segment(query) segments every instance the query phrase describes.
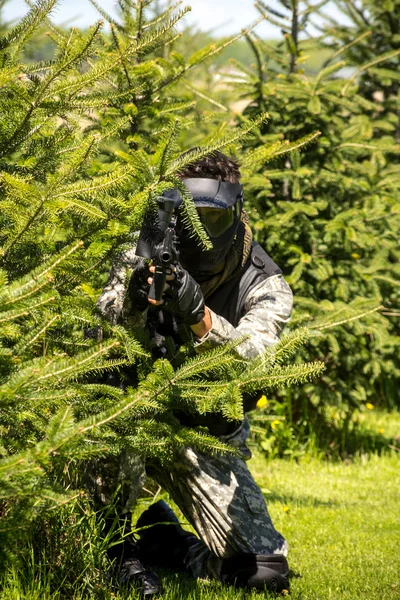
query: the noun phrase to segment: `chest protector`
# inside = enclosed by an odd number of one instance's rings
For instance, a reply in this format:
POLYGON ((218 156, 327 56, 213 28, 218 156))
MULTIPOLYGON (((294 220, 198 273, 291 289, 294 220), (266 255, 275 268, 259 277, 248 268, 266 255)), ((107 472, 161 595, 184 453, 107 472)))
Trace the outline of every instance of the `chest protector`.
POLYGON ((258 243, 253 242, 251 252, 248 260, 242 269, 238 272, 234 278, 221 285, 213 294, 206 299, 206 304, 212 311, 228 320, 236 328, 244 312, 244 305, 249 292, 263 281, 272 276, 283 273, 258 243))

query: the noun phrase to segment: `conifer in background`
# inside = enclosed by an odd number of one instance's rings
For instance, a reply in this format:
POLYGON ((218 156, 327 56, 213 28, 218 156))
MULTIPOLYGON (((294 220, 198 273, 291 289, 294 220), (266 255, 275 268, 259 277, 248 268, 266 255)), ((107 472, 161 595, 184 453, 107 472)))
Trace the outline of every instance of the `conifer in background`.
MULTIPOLYGON (((387 144, 400 144, 400 1, 377 2, 364 0, 356 5, 349 2, 338 2, 337 7, 346 17, 346 22, 352 24, 344 26, 331 19, 327 22, 326 28, 329 33, 330 45, 336 52, 338 45, 346 45, 342 56, 355 67, 351 79, 357 79, 360 92, 363 96, 373 101, 376 107, 373 124, 373 131, 367 131, 365 137, 367 144, 371 138, 383 138, 387 144), (356 37, 359 41, 355 48, 350 42, 356 37)), ((376 153, 374 164, 370 171, 376 186, 385 187, 385 196, 381 199, 389 205, 393 222, 395 235, 399 236, 399 228, 396 218, 399 208, 399 178, 400 150, 388 156, 376 153)), ((375 264, 374 274, 380 278, 380 284, 387 299, 385 315, 391 318, 393 333, 399 337, 399 311, 400 295, 399 291, 400 279, 400 271, 398 267, 400 257, 398 244, 393 246, 386 259, 391 262, 396 281, 388 280, 381 271, 385 260, 375 264)), ((397 392, 396 381, 385 378, 381 383, 386 390, 386 397, 396 397, 397 392)))
MULTIPOLYGON (((311 355, 320 357, 328 366, 322 382, 296 390, 285 390, 285 402, 272 405, 273 410, 284 415, 290 425, 284 445, 296 446, 291 436, 304 434, 304 443, 309 444, 313 439, 334 451, 351 449, 350 431, 356 414, 368 405, 395 406, 399 375, 399 340, 390 317, 398 305, 398 271, 399 193, 400 173, 397 167, 398 145, 395 138, 395 115, 381 118, 381 106, 365 93, 366 83, 360 83, 357 74, 360 66, 355 67, 348 57, 362 53, 366 33, 350 31, 345 44, 337 42, 327 63, 315 77, 306 75, 303 68, 309 49, 326 48, 326 36, 314 38, 308 31, 314 15, 312 4, 289 0, 281 3, 281 10, 273 10, 262 2, 257 3, 258 10, 282 29, 283 39, 279 44, 272 46, 252 32, 246 37, 254 53, 254 68, 249 70, 236 63, 236 87, 242 87, 242 97, 250 100, 240 119, 246 119, 267 110, 271 118, 261 127, 258 139, 250 141, 250 146, 258 145, 260 158, 264 154, 264 164, 257 171, 249 162, 244 184, 253 209, 250 213, 257 238, 283 269, 294 292, 298 317, 302 320, 312 318, 311 326, 315 332, 310 344, 311 355), (271 161, 268 150, 282 140, 292 141, 319 131, 318 138, 303 151, 293 150, 290 156, 271 161), (350 68, 350 78, 344 78, 345 68, 350 68)), ((386 52, 374 61, 383 68, 389 58, 386 52)), ((270 449, 271 439, 264 444, 270 449)))
POLYGON ((394 136, 395 140, 400 144, 400 127, 399 100, 400 78, 399 74, 400 60, 400 2, 396 0, 387 0, 380 2, 373 0, 362 0, 356 3, 345 0, 339 0, 335 3, 341 17, 346 17, 338 20, 325 14, 322 6, 319 11, 325 22, 324 32, 329 35, 325 38, 325 44, 335 51, 344 46, 342 57, 355 67, 350 79, 358 81, 360 93, 365 97, 375 102, 380 122, 383 128, 381 135, 394 136), (352 43, 354 39, 358 40, 357 44, 352 43))

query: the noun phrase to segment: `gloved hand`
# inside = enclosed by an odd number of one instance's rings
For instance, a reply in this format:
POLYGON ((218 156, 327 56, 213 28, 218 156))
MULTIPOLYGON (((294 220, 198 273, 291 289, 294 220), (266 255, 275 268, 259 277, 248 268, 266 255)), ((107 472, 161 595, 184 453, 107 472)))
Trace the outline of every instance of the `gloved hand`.
POLYGON ((183 322, 189 325, 194 325, 200 322, 204 318, 205 312, 205 307, 203 294, 199 285, 190 275, 189 273, 178 264, 175 271, 175 277, 172 279, 168 278, 168 285, 163 297, 164 302, 161 306, 162 310, 172 313, 176 317, 183 322))
POLYGON ((144 311, 149 305, 147 297, 148 297, 150 287, 148 280, 150 273, 148 265, 145 265, 138 267, 133 271, 128 288, 128 293, 133 307, 140 312, 144 311))

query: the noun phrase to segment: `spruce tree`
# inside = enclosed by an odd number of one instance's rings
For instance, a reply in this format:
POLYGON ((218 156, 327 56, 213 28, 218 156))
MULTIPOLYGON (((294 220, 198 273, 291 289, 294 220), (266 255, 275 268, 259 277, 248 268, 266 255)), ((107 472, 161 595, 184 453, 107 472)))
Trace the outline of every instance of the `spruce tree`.
MULTIPOLYGON (((345 452, 346 429, 351 428, 356 413, 368 403, 393 406, 399 376, 398 341, 388 314, 396 303, 395 289, 398 284, 397 244, 399 225, 397 206, 399 173, 393 160, 399 149, 393 138, 387 135, 389 124, 380 117, 379 106, 364 94, 353 69, 349 80, 341 76, 342 69, 349 64, 341 58, 355 52, 365 38, 349 34, 350 41, 343 45, 337 43, 329 60, 316 76, 306 75, 303 66, 307 62, 307 49, 326 48, 326 37, 315 38, 307 32, 314 10, 312 5, 295 0, 281 3, 281 10, 274 11, 262 2, 257 3, 258 10, 282 29, 284 39, 274 47, 251 32, 247 37, 254 54, 254 68, 245 70, 240 64, 234 64, 239 72, 236 85, 242 88, 242 97, 252 99, 240 117, 242 122, 267 109, 270 117, 260 129, 256 143, 265 156, 262 166, 256 170, 250 162, 244 185, 251 195, 253 229, 258 239, 282 267, 294 292, 298 318, 303 322, 309 321, 314 334, 310 341, 310 352, 328 364, 322 383, 284 392, 284 413, 297 433, 319 432, 319 439, 335 448, 335 429, 345 452), (315 141, 303 151, 294 150, 289 157, 271 161, 267 150, 283 139, 289 141, 315 132, 315 141)), ((387 55, 380 56, 383 65, 387 55)), ((254 147, 254 137, 249 144, 254 147)))
MULTIPOLYGON (((180 67, 174 57, 159 59, 157 50, 171 34, 177 18, 166 11, 138 36, 144 18, 130 20, 131 11, 124 15, 137 34, 116 25, 111 37, 102 34, 99 22, 86 32, 56 28, 50 18, 56 0, 39 0, 22 20, 0 38, 1 80, 0 100, 7 116, 0 121, 1 234, 0 281, 0 400, 2 410, 0 424, 0 532, 2 536, 2 565, 10 558, 24 562, 28 550, 21 532, 30 533, 29 523, 50 511, 55 512, 70 501, 75 516, 81 511, 80 492, 86 462, 90 457, 117 453, 125 447, 144 457, 156 457, 167 466, 182 445, 191 445, 205 452, 225 452, 226 446, 203 429, 186 428, 174 417, 177 408, 200 414, 218 411, 228 419, 241 419, 243 393, 260 394, 265 389, 305 382, 323 371, 321 362, 287 365, 281 363, 306 335, 302 331, 285 339, 277 350, 249 363, 239 358, 234 343, 197 357, 191 347, 184 348, 173 363, 163 359, 154 364, 129 327, 112 326, 95 313, 95 304, 112 257, 132 241, 155 197, 168 187, 179 186, 183 193, 186 217, 205 246, 209 243, 190 198, 176 175, 185 165, 216 149, 234 148, 257 129, 265 115, 223 134, 219 130, 210 135, 203 147, 181 156, 182 129, 196 126, 190 115, 175 116, 179 103, 161 92, 216 49, 209 47, 180 67), (54 59, 43 64, 20 63, 26 43, 43 22, 48 28, 55 48, 54 59), (123 368, 137 368, 138 385, 124 390, 98 380, 103 373, 123 368), (157 99, 150 95, 156 90, 160 104, 155 113, 150 111, 157 99)), ((275 147, 277 155, 291 148, 286 143, 275 147)), ((58 535, 50 526, 47 535, 58 535)), ((148 9, 150 2, 136 4, 148 9)))
MULTIPOLYGON (((379 3, 372 1, 362 1, 355 6, 348 2, 337 3, 337 7, 346 17, 346 26, 331 22, 327 22, 326 28, 329 32, 330 46, 336 49, 338 45, 346 45, 342 56, 355 68, 351 78, 357 78, 360 94, 375 103, 374 128, 374 137, 385 140, 386 144, 400 144, 400 5, 398 1, 379 3), (358 41, 356 46, 348 43, 356 37, 358 41)), ((377 188, 385 187, 385 195, 379 194, 379 206, 385 203, 389 206, 391 213, 390 219, 394 221, 393 232, 398 236, 399 229, 396 220, 398 201, 399 179, 400 145, 396 151, 388 156, 376 152, 374 162, 369 171, 377 188)), ((398 247, 394 244, 386 257, 392 266, 393 278, 388 278, 383 274, 381 261, 375 265, 374 274, 380 278, 380 284, 387 299, 384 314, 391 319, 393 335, 399 335, 398 316, 400 270, 396 266, 399 261, 398 247)), ((397 398, 397 382, 395 378, 386 377, 380 381, 386 398, 397 398)), ((371 132, 365 136, 365 143, 370 143, 371 132)), ((395 404, 389 403, 391 407, 395 404)))

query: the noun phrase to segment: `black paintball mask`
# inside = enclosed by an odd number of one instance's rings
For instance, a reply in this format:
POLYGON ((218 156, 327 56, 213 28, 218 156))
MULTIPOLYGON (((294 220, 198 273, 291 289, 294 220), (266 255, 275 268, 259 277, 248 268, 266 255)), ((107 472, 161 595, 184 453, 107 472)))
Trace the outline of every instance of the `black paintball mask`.
MULTIPOLYGON (((240 223, 244 197, 242 185, 205 178, 188 178, 182 180, 192 195, 201 222, 208 235, 213 247, 210 251, 202 249, 193 234, 183 223, 178 211, 177 233, 179 238, 180 256, 180 262, 198 281, 205 280, 223 270, 226 258, 231 248, 240 223)), ((179 208, 179 200, 176 204, 179 208)))

